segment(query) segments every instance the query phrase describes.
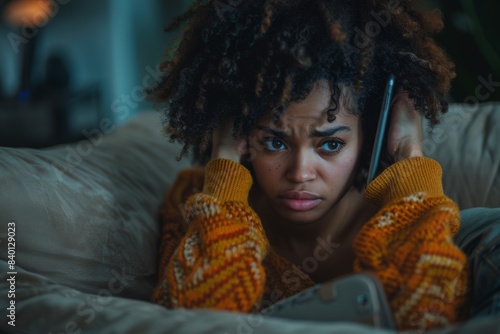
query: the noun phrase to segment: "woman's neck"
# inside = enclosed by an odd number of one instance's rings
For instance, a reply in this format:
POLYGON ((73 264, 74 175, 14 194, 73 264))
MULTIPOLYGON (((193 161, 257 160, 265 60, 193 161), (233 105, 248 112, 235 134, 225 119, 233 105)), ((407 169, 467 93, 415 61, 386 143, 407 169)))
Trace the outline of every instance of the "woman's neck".
POLYGON ((309 224, 294 224, 286 221, 275 212, 268 204, 268 202, 257 187, 253 187, 250 196, 250 204, 259 216, 270 240, 282 244, 288 241, 293 241, 303 243, 314 242, 317 237, 324 237, 328 235, 336 238, 343 239, 345 235, 349 235, 357 226, 365 222, 376 213, 376 207, 367 202, 363 198, 363 193, 352 187, 342 197, 325 215, 316 221, 309 224))
MULTIPOLYGON (((353 259, 352 242, 358 231, 376 212, 377 208, 363 199, 363 194, 353 187, 349 189, 339 202, 320 219, 313 223, 305 225, 299 225, 284 221, 268 206, 268 202, 260 194, 258 189, 252 189, 250 196, 250 203, 261 219, 269 241, 274 251, 286 259, 300 266, 306 258, 328 256, 328 261, 323 261, 325 266, 334 262, 338 256, 331 256, 334 252, 341 255, 345 261, 344 266, 348 266, 353 259)), ((315 272, 320 275, 321 269, 315 272)), ((346 271, 346 267, 339 270, 346 271)), ((322 278, 315 278, 316 281, 322 278)))

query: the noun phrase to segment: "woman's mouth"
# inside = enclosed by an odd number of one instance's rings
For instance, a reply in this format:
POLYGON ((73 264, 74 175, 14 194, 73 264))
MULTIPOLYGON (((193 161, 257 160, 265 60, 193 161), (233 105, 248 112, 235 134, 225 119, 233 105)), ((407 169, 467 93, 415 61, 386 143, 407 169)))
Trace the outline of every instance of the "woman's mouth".
POLYGON ((322 200, 319 196, 313 193, 308 192, 304 191, 290 191, 279 196, 279 199, 284 206, 294 211, 307 211, 312 209, 320 204, 322 200))

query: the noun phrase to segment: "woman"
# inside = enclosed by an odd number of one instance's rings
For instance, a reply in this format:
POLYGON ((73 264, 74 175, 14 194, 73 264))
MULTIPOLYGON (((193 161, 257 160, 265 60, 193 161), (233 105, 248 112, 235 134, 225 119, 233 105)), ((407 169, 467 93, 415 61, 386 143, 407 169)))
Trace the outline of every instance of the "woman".
POLYGON ((436 123, 440 113, 446 111, 445 95, 454 76, 453 65, 430 36, 442 28, 440 14, 419 9, 414 1, 257 0, 244 2, 198 1, 167 30, 173 30, 185 23, 182 39, 175 51, 163 64, 165 78, 151 93, 152 99, 163 104, 166 111, 166 129, 171 139, 184 143, 183 155, 191 151, 203 167, 182 172, 165 199, 159 280, 153 300, 167 307, 197 307, 254 312, 317 283, 358 271, 372 271, 382 283, 399 329, 438 327, 460 320, 467 292, 466 257, 453 243, 452 237, 459 227, 459 213, 455 204, 443 195, 439 163, 423 156, 421 115, 436 123), (396 74, 398 92, 392 103, 391 120, 386 143, 387 168, 364 189, 385 82, 390 73, 396 74))

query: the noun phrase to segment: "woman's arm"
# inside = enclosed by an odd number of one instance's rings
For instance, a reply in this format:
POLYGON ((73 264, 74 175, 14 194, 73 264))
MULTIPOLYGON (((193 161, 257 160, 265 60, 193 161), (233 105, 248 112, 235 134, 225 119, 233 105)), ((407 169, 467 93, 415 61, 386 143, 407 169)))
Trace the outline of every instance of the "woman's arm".
POLYGON ((459 228, 459 210, 450 199, 443 195, 440 181, 441 169, 438 163, 431 159, 417 157, 398 162, 385 171, 370 184, 365 193, 366 198, 383 208, 361 229, 354 242, 354 247, 357 257, 354 270, 361 271, 365 270, 374 272, 383 284, 393 312, 398 329, 426 329, 443 326, 460 320, 460 314, 464 307, 468 286, 466 256, 453 244, 452 237, 459 228))
POLYGON ((248 194, 252 181, 249 171, 240 164, 229 159, 215 158, 205 167, 205 178, 202 191, 190 196, 186 201, 175 199, 183 196, 171 194, 167 197, 164 213, 162 248, 160 267, 160 278, 153 297, 154 302, 170 307, 205 308, 241 311, 246 312, 255 310, 264 290, 265 274, 262 263, 269 247, 260 220, 248 204, 248 194))
POLYGON ((388 137, 388 151, 396 162, 375 179, 366 189, 364 197, 382 209, 365 225, 355 239, 354 246, 357 257, 355 269, 359 271, 366 270, 375 272, 383 284, 399 329, 424 329, 442 326, 459 320, 464 307, 468 286, 466 256, 453 244, 452 237, 459 228, 459 211, 455 203, 443 194, 441 178, 442 172, 440 165, 436 161, 423 157, 422 140, 422 116, 413 107, 413 103, 401 89, 393 100, 393 108, 388 137))

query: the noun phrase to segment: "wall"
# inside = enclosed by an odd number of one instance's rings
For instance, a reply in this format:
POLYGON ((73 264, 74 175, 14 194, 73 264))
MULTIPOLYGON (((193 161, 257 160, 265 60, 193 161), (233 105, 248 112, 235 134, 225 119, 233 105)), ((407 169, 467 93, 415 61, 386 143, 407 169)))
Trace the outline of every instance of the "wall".
MULTIPOLYGON (((38 82, 44 78, 44 65, 48 57, 55 52, 64 56, 71 73, 70 89, 74 91, 95 87, 101 91, 101 97, 99 106, 101 118, 108 117, 118 124, 126 120, 142 109, 150 107, 139 93, 145 82, 149 85, 153 83, 154 71, 171 36, 162 31, 172 17, 179 14, 186 6, 186 1, 150 0, 146 1, 128 0, 51 0, 59 4, 51 20, 39 30, 36 36, 36 59, 33 71, 33 82, 38 82)), ((2 24, 0 28, 0 86, 7 95, 13 96, 19 84, 20 54, 9 40, 8 33, 24 34, 2 24)), ((89 127, 88 120, 83 116, 73 115, 76 128, 89 127)))
POLYGON ((174 35, 165 33, 164 29, 173 17, 179 15, 187 6, 190 1, 164 1, 160 0, 142 1, 128 1, 126 7, 120 0, 113 0, 112 4, 111 13, 113 49, 116 54, 113 58, 114 66, 112 99, 109 108, 119 123, 126 115, 132 115, 143 108, 151 107, 144 101, 139 92, 143 89, 155 83, 155 79, 159 78, 157 67, 169 41, 174 35))

